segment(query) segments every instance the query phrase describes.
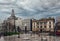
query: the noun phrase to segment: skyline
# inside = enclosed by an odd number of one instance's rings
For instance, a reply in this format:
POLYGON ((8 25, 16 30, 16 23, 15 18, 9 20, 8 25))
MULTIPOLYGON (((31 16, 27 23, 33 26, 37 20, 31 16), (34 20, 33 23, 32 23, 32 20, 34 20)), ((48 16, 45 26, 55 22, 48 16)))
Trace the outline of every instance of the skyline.
POLYGON ((3 20, 7 18, 11 15, 11 10, 14 9, 15 13, 15 14, 17 17, 26 18, 36 18, 37 19, 49 17, 53 17, 57 18, 55 17, 60 16, 60 0, 0 0, 0 20, 3 20))

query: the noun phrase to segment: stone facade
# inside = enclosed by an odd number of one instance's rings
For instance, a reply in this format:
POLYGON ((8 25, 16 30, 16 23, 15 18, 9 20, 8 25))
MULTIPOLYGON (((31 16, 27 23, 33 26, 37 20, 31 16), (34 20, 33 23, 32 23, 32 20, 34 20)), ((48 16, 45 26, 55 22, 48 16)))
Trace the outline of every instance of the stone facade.
POLYGON ((19 18, 16 20, 15 21, 16 28, 19 26, 22 31, 23 24, 22 26, 22 20, 24 19, 19 18))
POLYGON ((30 19, 24 19, 22 22, 23 28, 21 29, 25 30, 25 26, 26 26, 28 31, 32 31, 32 20, 30 19))
POLYGON ((53 31, 54 31, 54 27, 55 19, 53 18, 43 18, 45 19, 36 20, 32 20, 32 27, 33 29, 31 30, 35 31, 38 30, 39 32, 42 28, 42 31, 50 31, 48 30, 53 31))
POLYGON ((12 10, 12 13, 10 17, 8 17, 8 19, 3 22, 3 26, 6 33, 6 31, 9 32, 14 32, 16 30, 17 32, 17 27, 19 26, 21 30, 25 30, 25 23, 28 31, 29 29, 29 31, 32 30, 32 20, 30 19, 24 19, 16 17, 14 13, 14 10, 12 10))
POLYGON ((23 32, 25 30, 25 26, 26 26, 28 31, 30 31, 32 28, 32 20, 30 19, 23 19, 19 18, 16 20, 15 21, 16 28, 18 25, 23 32))
POLYGON ((15 30, 15 20, 17 20, 17 18, 14 13, 14 10, 12 8, 12 13, 10 17, 6 18, 8 19, 3 22, 3 27, 5 31, 6 33, 6 31, 9 32, 14 32, 15 30))

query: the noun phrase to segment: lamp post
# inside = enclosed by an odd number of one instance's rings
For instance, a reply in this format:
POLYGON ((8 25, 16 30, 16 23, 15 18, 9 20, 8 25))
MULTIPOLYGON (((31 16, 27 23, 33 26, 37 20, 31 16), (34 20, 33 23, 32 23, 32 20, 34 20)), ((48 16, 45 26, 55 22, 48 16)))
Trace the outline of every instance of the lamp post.
POLYGON ((25 34, 27 31, 27 25, 25 23, 24 27, 25 25, 25 34))
POLYGON ((18 34, 18 38, 20 38, 19 32, 20 34, 21 30, 19 26, 17 28, 18 34))

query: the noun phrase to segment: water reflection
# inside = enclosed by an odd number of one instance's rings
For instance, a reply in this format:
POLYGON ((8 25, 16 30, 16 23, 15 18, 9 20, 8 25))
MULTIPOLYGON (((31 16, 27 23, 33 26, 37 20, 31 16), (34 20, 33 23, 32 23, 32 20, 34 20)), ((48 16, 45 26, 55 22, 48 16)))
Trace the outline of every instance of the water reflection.
MULTIPOLYGON (((18 38, 18 35, 9 36, 5 36, 0 38, 0 41, 41 41, 41 35, 39 36, 36 34, 32 34, 32 37, 30 34, 26 34, 25 36, 25 34, 21 34, 20 37, 22 38, 18 38), (28 39, 23 39, 26 38, 28 39)), ((60 40, 60 37, 50 36, 42 36, 44 39, 47 38, 47 41, 56 41, 60 41, 59 38, 60 40), (57 40, 55 40, 55 39, 56 39, 57 40)))
POLYGON ((0 41, 5 41, 3 37, 0 37, 0 41))

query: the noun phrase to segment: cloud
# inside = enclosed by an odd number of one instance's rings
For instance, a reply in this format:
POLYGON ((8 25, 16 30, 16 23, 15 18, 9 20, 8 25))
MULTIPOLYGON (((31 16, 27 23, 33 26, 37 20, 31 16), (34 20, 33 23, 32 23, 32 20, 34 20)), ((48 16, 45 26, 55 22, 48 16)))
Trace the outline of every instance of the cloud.
MULTIPOLYGON (((39 19, 45 17, 43 18, 47 17, 54 16, 52 17, 60 16, 59 12, 60 14, 60 0, 0 0, 0 17, 3 16, 4 16, 5 17, 10 15, 11 14, 11 10, 14 9, 16 16, 24 18, 29 18, 27 17, 35 18, 39 19), (1 13, 2 13, 2 14, 1 15, 1 13)), ((3 17, 1 18, 5 19, 3 17)))

